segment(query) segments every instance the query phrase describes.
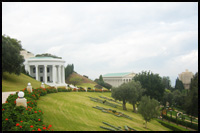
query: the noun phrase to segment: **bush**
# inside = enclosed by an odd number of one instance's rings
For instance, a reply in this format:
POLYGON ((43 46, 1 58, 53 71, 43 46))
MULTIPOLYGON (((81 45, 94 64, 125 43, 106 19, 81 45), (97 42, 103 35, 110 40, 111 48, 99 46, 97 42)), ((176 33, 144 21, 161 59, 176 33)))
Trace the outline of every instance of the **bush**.
POLYGON ((68 92, 68 90, 64 88, 58 88, 58 92, 68 92))
POLYGON ((34 89, 33 88, 33 92, 29 93, 25 87, 22 91, 24 91, 25 95, 24 97, 27 99, 27 108, 26 108, 22 106, 16 106, 16 100, 18 97, 18 93, 14 94, 11 94, 7 99, 6 103, 2 104, 2 131, 33 131, 31 130, 40 131, 45 131, 50 130, 51 125, 47 126, 44 125, 43 120, 43 113, 41 109, 37 107, 37 101, 35 100, 39 99, 40 96, 43 96, 47 94, 47 90, 42 88, 34 89))
POLYGON ((98 85, 93 86, 98 89, 102 89, 103 87, 102 86, 97 84, 98 85))
POLYGON ((175 125, 171 124, 167 122, 165 122, 161 120, 158 119, 156 120, 164 126, 172 130, 173 131, 189 131, 189 130, 179 127, 175 125))
POLYGON ((172 116, 172 118, 168 116, 164 115, 163 114, 163 118, 164 118, 171 121, 184 126, 197 130, 198 130, 198 124, 196 124, 186 121, 180 120, 182 119, 177 118, 177 121, 175 117, 174 119, 172 116))
POLYGON ((48 87, 50 88, 46 88, 47 92, 47 94, 52 93, 57 93, 57 92, 56 88, 52 87, 48 87))

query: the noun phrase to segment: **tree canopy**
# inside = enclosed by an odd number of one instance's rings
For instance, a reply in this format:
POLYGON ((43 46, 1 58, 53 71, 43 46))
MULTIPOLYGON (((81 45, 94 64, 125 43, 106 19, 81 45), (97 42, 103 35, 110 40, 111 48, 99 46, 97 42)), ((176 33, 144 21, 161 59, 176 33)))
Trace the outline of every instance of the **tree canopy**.
POLYGON ((126 110, 126 102, 128 102, 132 104, 133 106, 133 110, 136 111, 135 109, 135 105, 140 99, 144 90, 145 89, 142 89, 141 85, 138 81, 134 81, 133 79, 133 81, 126 83, 124 83, 118 87, 114 88, 112 88, 112 95, 111 95, 114 99, 118 100, 123 101, 123 109, 126 110))
POLYGON ((166 102, 169 102, 169 106, 171 106, 173 101, 172 102, 173 98, 173 94, 171 93, 172 92, 167 89, 165 89, 164 95, 162 101, 163 105, 166 106, 166 102))
POLYGON ((55 58, 62 59, 62 58, 55 55, 53 55, 49 53, 46 53, 42 54, 37 54, 36 57, 51 57, 55 58))
POLYGON ((128 98, 129 94, 129 91, 128 84, 123 83, 123 84, 118 87, 114 87, 112 88, 112 92, 111 96, 116 100, 123 101, 123 110, 127 110, 126 107, 126 102, 128 101, 129 97, 128 98))
POLYGON ((185 99, 185 111, 189 114, 195 116, 199 115, 198 114, 198 71, 191 80, 190 89, 188 95, 185 99))
POLYGON ((104 88, 111 89, 112 87, 113 86, 109 84, 104 82, 103 79, 102 74, 101 76, 100 74, 99 79, 95 79, 94 81, 101 86, 106 87, 104 88))
POLYGON ((169 77, 167 76, 163 76, 162 78, 162 82, 164 86, 165 89, 171 89, 171 82, 169 77))
POLYGON ((21 73, 22 66, 24 61, 24 58, 21 54, 20 56, 20 52, 22 49, 21 42, 16 39, 12 38, 8 37, 10 36, 2 35, 2 72, 5 72, 14 73, 18 75, 21 73))
POLYGON ((184 86, 182 82, 182 81, 177 78, 176 81, 175 86, 175 90, 179 90, 180 91, 184 90, 184 86))
POLYGON ((144 95, 150 96, 150 97, 155 99, 159 101, 161 101, 164 93, 164 86, 162 82, 162 78, 157 74, 153 74, 151 71, 151 74, 149 70, 149 72, 143 71, 141 72, 143 73, 136 74, 133 78, 133 80, 138 81, 141 83, 142 87, 143 88, 147 90, 144 93, 144 95))
POLYGON ((69 82, 75 86, 81 83, 82 79, 83 78, 77 77, 74 77, 70 78, 69 82))
POLYGON ((128 84, 129 92, 128 97, 127 95, 128 99, 128 102, 132 104, 133 105, 133 109, 135 113, 136 112, 135 105, 137 101, 138 103, 141 99, 142 95, 145 90, 146 89, 143 89, 140 83, 140 82, 132 80, 133 81, 126 83, 128 84))
POLYGON ((68 64, 66 68, 65 66, 65 81, 69 76, 69 75, 73 73, 74 71, 74 65, 72 64, 68 64))
POLYGON ((142 97, 140 103, 139 108, 138 106, 138 111, 142 116, 146 122, 146 129, 147 127, 147 122, 148 122, 152 119, 157 117, 158 115, 159 117, 159 103, 158 101, 154 99, 150 99, 150 96, 146 96, 146 95, 142 97))

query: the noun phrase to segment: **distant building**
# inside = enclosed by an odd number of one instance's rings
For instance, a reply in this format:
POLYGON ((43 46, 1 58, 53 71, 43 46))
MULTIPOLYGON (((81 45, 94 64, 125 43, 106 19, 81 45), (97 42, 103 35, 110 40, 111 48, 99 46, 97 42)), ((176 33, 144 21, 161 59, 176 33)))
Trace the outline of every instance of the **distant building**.
POLYGON ((102 76, 104 81, 105 82, 113 86, 113 87, 117 87, 124 83, 130 82, 135 75, 136 75, 135 73, 127 72, 125 73, 109 73, 102 76))
POLYGON ((183 83, 185 89, 189 89, 190 87, 191 79, 193 78, 194 74, 193 73, 188 71, 188 69, 186 69, 186 71, 181 73, 180 75, 179 73, 179 81, 180 79, 183 83))

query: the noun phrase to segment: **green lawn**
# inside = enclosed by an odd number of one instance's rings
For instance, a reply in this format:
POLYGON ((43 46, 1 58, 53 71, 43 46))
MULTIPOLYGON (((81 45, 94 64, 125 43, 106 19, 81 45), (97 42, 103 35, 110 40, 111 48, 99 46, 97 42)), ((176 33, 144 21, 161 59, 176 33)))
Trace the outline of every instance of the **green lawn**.
POLYGON ((100 98, 99 96, 101 96, 110 97, 111 93, 93 92, 58 92, 60 93, 55 93, 49 94, 45 96, 40 97, 40 100, 38 100, 38 107, 42 109, 44 113, 44 123, 48 125, 49 124, 51 124, 54 131, 104 131, 106 130, 99 127, 102 126, 106 126, 102 123, 103 121, 118 127, 119 126, 123 128, 121 129, 124 129, 124 125, 126 125, 140 131, 169 131, 171 130, 161 125, 158 121, 154 120, 153 120, 149 123, 147 123, 147 129, 143 126, 144 121, 141 115, 132 112, 132 105, 128 104, 127 105, 127 111, 123 111, 121 107, 115 108, 99 103, 90 100, 89 96, 93 97, 100 98), (94 108, 91 108, 94 106, 99 106, 101 107, 113 109, 119 112, 121 112, 133 118, 132 120, 122 117, 117 117, 113 115, 108 113, 104 113, 100 110, 98 110, 94 108))
MULTIPOLYGON (((33 88, 37 88, 41 86, 41 82, 38 81, 22 73, 18 76, 14 74, 10 74, 6 72, 5 71, 2 75, 2 92, 17 91, 22 90, 22 89, 27 87, 28 82, 30 82, 33 88)), ((48 86, 46 85, 45 85, 46 87, 48 86)))

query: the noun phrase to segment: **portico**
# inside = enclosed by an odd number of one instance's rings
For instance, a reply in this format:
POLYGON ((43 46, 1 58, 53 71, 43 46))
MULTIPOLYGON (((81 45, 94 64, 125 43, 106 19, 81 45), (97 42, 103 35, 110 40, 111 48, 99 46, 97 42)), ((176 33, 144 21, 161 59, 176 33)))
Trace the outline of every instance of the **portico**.
POLYGON ((50 57, 32 57, 28 59, 27 59, 25 63, 25 68, 29 73, 32 77, 39 81, 43 82, 48 85, 53 86, 65 86, 65 72, 64 65, 65 61, 61 59, 50 57))

